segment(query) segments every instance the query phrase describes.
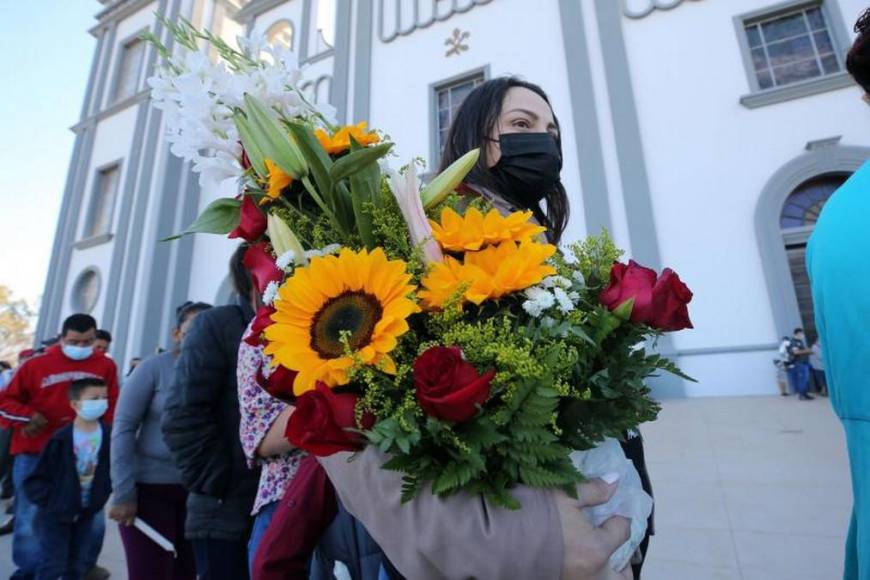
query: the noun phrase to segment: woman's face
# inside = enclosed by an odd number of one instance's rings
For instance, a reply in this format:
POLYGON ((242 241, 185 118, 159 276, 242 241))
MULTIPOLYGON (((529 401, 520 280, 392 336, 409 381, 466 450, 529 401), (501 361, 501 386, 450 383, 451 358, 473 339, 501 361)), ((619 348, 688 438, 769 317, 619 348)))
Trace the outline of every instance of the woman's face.
POLYGON ((488 142, 486 155, 488 168, 492 167, 497 164, 501 156, 499 138, 500 134, 515 133, 538 133, 549 132, 558 138, 558 129, 550 106, 543 98, 533 91, 520 87, 513 87, 506 93, 502 106, 502 111, 495 126, 488 142))

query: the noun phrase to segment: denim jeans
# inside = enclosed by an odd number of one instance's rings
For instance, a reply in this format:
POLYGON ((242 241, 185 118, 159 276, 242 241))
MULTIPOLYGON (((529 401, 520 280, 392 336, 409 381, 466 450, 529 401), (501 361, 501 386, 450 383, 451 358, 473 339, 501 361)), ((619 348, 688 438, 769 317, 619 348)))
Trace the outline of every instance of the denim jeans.
POLYGON ((248 545, 248 564, 251 575, 253 575, 253 569, 252 569, 256 554, 258 548, 263 536, 272 520, 279 503, 276 501, 263 506, 255 518, 248 545))
POLYGON ((102 549, 104 540, 106 526, 104 510, 100 510, 96 517, 93 530, 94 536, 93 541, 89 543, 87 552, 84 556, 85 570, 88 571, 95 567, 102 549))
POLYGON ((13 466, 13 481, 15 489, 15 496, 14 511, 15 521, 12 544, 12 557, 17 570, 12 576, 11 580, 33 580, 37 567, 41 560, 41 552, 38 539, 34 527, 38 507, 28 500, 23 488, 23 483, 37 465, 40 456, 36 454, 17 454, 13 466))
POLYGON ((60 522, 49 514, 38 511, 35 522, 35 529, 38 536, 42 553, 42 560, 36 571, 35 580, 81 580, 89 569, 89 559, 96 545, 101 544, 105 528, 104 512, 102 511, 83 517, 74 522, 60 522))
POLYGON ((807 395, 809 389, 810 371, 809 365, 805 363, 794 363, 787 371, 788 378, 792 388, 796 393, 802 396, 807 395))

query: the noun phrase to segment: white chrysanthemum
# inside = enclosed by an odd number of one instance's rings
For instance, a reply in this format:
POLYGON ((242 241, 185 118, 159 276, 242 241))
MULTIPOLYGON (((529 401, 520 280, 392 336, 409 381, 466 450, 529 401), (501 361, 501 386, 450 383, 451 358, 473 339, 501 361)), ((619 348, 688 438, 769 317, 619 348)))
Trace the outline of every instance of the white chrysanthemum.
POLYGON ((542 280, 541 285, 545 288, 551 289, 554 288, 562 288, 566 289, 571 287, 572 283, 569 279, 563 276, 558 275, 554 275, 546 278, 542 280))
POLYGON ((556 300, 555 296, 547 290, 538 286, 527 288, 524 293, 527 298, 522 305, 523 309, 533 317, 539 317, 545 311, 550 308, 555 304, 556 300))
POLYGON ((566 314, 574 310, 575 306, 569 296, 562 287, 556 287, 553 291, 555 299, 558 303, 558 307, 561 312, 566 314))
POLYGON ((290 265, 294 263, 294 253, 292 250, 285 252, 280 256, 276 259, 276 264, 281 271, 286 271, 290 265))
POLYGON ((263 303, 267 305, 272 305, 277 297, 279 288, 279 284, 275 281, 271 281, 267 286, 263 294, 263 303))

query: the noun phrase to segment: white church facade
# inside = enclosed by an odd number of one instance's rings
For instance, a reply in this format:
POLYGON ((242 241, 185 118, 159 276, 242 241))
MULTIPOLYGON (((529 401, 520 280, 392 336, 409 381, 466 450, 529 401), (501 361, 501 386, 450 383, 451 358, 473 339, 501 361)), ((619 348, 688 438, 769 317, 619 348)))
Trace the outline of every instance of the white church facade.
POLYGON ((690 310, 696 329, 676 334, 658 346, 699 383, 667 380, 656 385, 662 395, 770 394, 776 392, 774 360, 779 338, 801 325, 813 334, 812 309, 803 262, 804 247, 820 209, 832 191, 870 156, 870 111, 844 69, 844 55, 853 37, 850 27, 866 4, 860 0, 194 0, 104 0, 93 29, 97 45, 76 137, 37 332, 40 339, 55 335, 64 316, 86 310, 114 335, 113 354, 121 366, 166 344, 176 305, 190 299, 222 304, 228 300, 227 261, 236 244, 215 236, 196 236, 165 244, 158 241, 182 229, 214 198, 232 194, 232 186, 202 190, 187 165, 169 153, 161 113, 149 106, 146 79, 154 69, 158 55, 137 37, 145 29, 167 36, 153 13, 186 18, 227 38, 264 33, 273 41, 291 45, 307 67, 305 89, 312 98, 335 105, 342 122, 366 121, 395 140, 401 161, 418 156, 437 167, 441 139, 462 97, 483 79, 514 74, 541 85, 549 94, 562 128, 565 161, 562 177, 571 199, 572 216, 567 236, 570 240, 607 228, 631 258, 655 268, 673 267, 696 293, 690 310))

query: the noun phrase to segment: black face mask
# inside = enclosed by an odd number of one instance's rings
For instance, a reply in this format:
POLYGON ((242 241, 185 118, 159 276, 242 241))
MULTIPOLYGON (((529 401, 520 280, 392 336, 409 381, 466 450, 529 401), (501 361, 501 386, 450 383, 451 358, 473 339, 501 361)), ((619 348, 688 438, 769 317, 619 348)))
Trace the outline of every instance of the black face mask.
POLYGON ((497 164, 490 169, 500 193, 527 208, 537 207, 542 199, 551 192, 559 181, 559 176, 562 165, 562 158, 555 137, 549 133, 509 133, 500 135, 500 145, 501 157, 497 164))

